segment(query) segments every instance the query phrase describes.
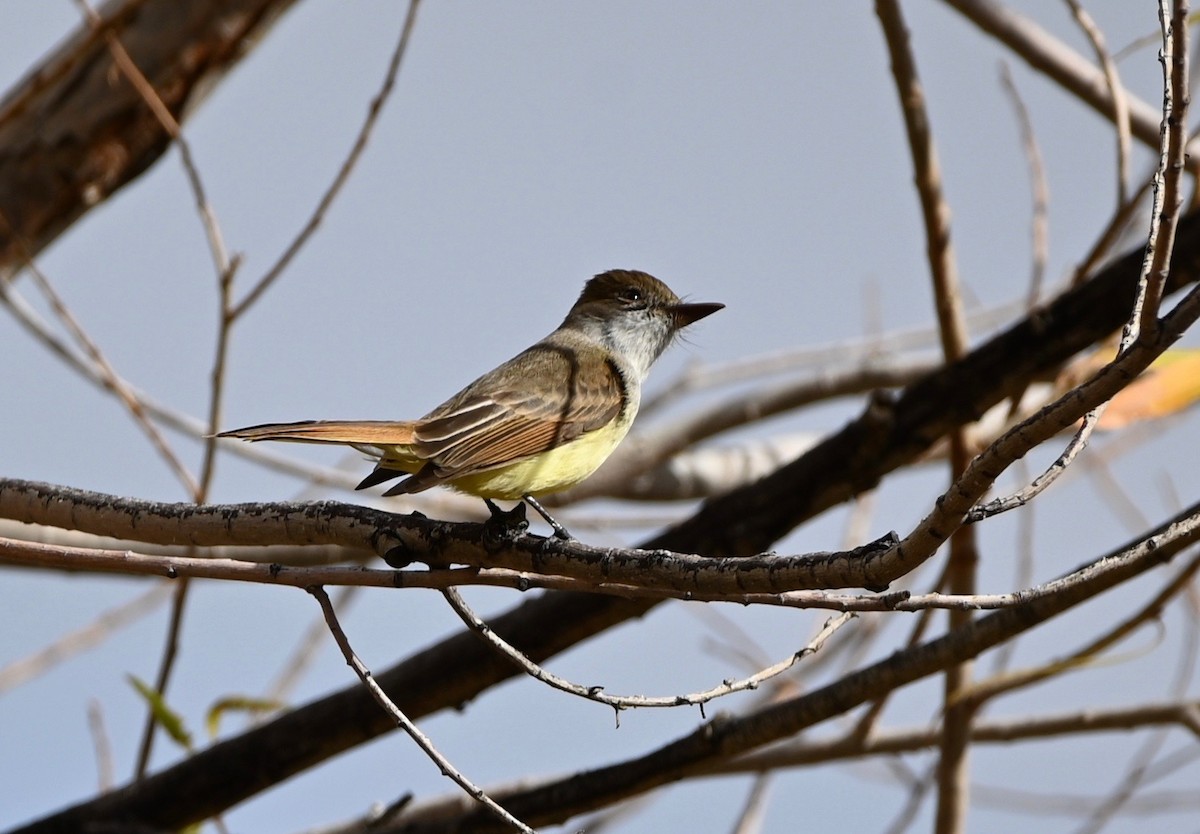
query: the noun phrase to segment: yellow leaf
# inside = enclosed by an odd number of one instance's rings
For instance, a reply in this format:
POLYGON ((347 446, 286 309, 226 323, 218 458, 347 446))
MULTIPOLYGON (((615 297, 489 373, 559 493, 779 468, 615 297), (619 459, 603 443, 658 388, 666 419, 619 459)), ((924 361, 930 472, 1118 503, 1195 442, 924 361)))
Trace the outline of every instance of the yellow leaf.
POLYGON ((220 720, 225 713, 232 711, 256 714, 278 710, 282 708, 284 704, 280 701, 242 696, 228 696, 217 701, 209 710, 206 717, 206 728, 210 738, 217 738, 220 720))
MULTIPOLYGON (((1200 349, 1173 349, 1165 352, 1144 372, 1111 400, 1098 425, 1101 430, 1117 430, 1138 422, 1176 414, 1200 400, 1200 349)), ((1071 364, 1061 372, 1056 381, 1055 388, 1061 394, 1079 385, 1112 360, 1115 354, 1115 344, 1108 344, 1071 364)))
POLYGON ((1200 400, 1200 349, 1179 349, 1166 351, 1136 380, 1114 397, 1098 424, 1098 428, 1105 430, 1119 429, 1137 422, 1164 417, 1178 413, 1200 400))

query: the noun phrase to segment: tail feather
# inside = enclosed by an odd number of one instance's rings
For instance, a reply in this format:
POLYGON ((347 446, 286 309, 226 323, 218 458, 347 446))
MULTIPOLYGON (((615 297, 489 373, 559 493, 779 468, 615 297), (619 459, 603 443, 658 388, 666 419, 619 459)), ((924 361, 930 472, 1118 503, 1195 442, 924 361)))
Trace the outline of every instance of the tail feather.
POLYGON ((217 437, 231 437, 253 442, 262 440, 376 446, 407 445, 414 442, 414 422, 374 421, 301 421, 290 423, 275 423, 263 424, 222 432, 217 437))
POLYGON ((410 474, 404 470, 394 469, 382 466, 378 466, 355 487, 356 490, 363 490, 394 479, 410 474))

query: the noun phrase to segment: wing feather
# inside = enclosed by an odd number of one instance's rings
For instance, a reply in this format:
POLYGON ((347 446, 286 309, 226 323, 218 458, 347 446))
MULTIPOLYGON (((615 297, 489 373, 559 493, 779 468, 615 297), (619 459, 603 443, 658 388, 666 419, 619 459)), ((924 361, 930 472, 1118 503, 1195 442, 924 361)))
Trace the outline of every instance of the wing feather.
POLYGON ((422 487, 495 468, 539 454, 602 427, 616 419, 626 404, 626 385, 618 370, 611 362, 579 362, 577 350, 541 342, 475 383, 415 424, 413 449, 419 457, 429 461, 433 469, 421 472, 422 487), (540 391, 528 385, 529 379, 552 380, 557 384, 540 391), (559 380, 572 382, 570 388, 559 380))

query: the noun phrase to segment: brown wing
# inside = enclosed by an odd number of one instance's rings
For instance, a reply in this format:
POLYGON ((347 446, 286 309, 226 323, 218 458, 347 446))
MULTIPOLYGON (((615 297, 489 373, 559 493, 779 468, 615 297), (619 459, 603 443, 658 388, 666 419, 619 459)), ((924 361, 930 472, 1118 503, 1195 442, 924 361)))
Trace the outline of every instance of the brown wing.
POLYGON ((421 470, 420 488, 460 476, 494 468, 541 453, 604 426, 616 418, 626 403, 624 380, 613 364, 586 351, 582 361, 575 347, 544 340, 470 385, 460 394, 415 423, 413 448, 419 457, 431 461, 432 471, 421 470))

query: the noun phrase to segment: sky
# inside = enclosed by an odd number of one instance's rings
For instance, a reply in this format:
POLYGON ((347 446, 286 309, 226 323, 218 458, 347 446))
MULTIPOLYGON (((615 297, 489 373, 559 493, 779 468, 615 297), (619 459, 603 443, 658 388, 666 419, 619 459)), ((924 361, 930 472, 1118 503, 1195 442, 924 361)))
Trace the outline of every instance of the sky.
MULTIPOLYGON (((413 418, 556 326, 588 277, 609 268, 645 269, 689 299, 725 303, 655 366, 648 390, 660 390, 686 368, 930 325, 933 308, 912 171, 882 35, 869 3, 425 3, 392 98, 357 170, 308 247, 234 332, 227 378, 226 427, 297 418, 413 418)), ((1061 284, 1115 206, 1114 140, 1099 116, 1009 56, 943 3, 905 3, 942 166, 961 278, 976 309, 1022 298, 1030 276, 1030 187, 1027 166, 999 68, 1006 61, 1038 133, 1050 192, 1048 284, 1061 284)), ((401 28, 400 2, 299 3, 184 126, 229 248, 242 255, 241 293, 268 268, 305 221, 351 145, 401 28)), ((176 152, 87 217, 41 256, 38 263, 121 374, 159 400, 196 417, 206 413, 217 309, 214 270, 176 152)), ((122 782, 131 770, 143 713, 125 674, 153 679, 167 614, 163 608, 16 690, 0 692, 0 750, 9 776, 0 790, 0 829, 93 793, 97 779, 85 714, 92 698, 102 707, 122 782)), ((119 406, 76 376, 0 314, 0 391, 6 391, 0 467, 3 474, 167 502, 187 496, 119 406)), ((522 773, 555 773, 639 754, 697 726, 695 711, 627 711, 614 731, 610 711, 518 680, 490 692, 464 712, 421 722, 449 757, 481 785, 522 773)), ((553 661, 554 672, 621 692, 663 694, 704 689, 740 670, 710 649, 712 640, 742 629, 774 660, 794 650, 824 617, 818 613, 771 611, 670 605, 553 661)), ((233 689, 250 695, 265 689, 318 609, 296 590, 200 586, 193 595, 172 702, 199 731, 206 707, 233 689)), ((452 789, 407 740, 396 733, 232 810, 231 831, 290 832, 351 817, 410 788, 425 797, 452 789)), ((1107 740, 1091 738, 1060 745, 980 751, 973 772, 982 790, 971 830, 1061 831, 1062 817, 1000 814, 986 799, 989 785, 1091 793, 1117 778, 1107 740)), ((790 772, 777 780, 764 831, 883 829, 907 799, 876 763, 790 772)), ((7 572, 0 584, 0 668, 144 591, 147 583, 7 572)), ((1036 515, 1042 580, 1121 543, 1130 531, 1091 480, 1066 482, 1036 515)), ((344 622, 365 662, 380 668, 460 628, 436 595, 364 593, 344 622)), ((1200 492, 1200 468, 1178 455, 1197 431, 1195 415, 1168 423, 1111 470, 1154 522, 1200 492)), ((674 786, 623 823, 623 832, 730 830, 747 788, 746 778, 674 786)), ((0 82, 7 89, 78 22, 78 7, 65 0, 9 0, 0 7, 0 82)), ((1078 681, 1005 699, 1001 714, 1127 703, 1146 696, 1134 682, 1168 675, 1169 644, 1125 660, 1110 688, 1078 681)), ((912 525, 945 477, 927 470, 894 477, 880 492, 870 536, 912 525)), ((299 481, 224 455, 213 488, 213 501, 284 500, 300 494, 299 481)), ((1154 5, 1098 0, 1087 5, 1116 48, 1157 31, 1154 5)), ((1016 529, 998 522, 983 537, 987 590, 1009 590, 1016 529)), ((861 407, 848 401, 810 409, 754 431, 834 431, 861 407)), ((837 547, 847 516, 837 509, 794 532, 779 547, 793 552, 837 547)), ((1124 82, 1152 105, 1161 101, 1159 63, 1153 46, 1121 63, 1124 82)), ((353 681, 329 645, 292 698, 297 704, 353 681)), ((887 717, 899 726, 930 721, 939 705, 934 685, 905 689, 887 717)), ((1088 48, 1062 3, 1012 2, 1085 55, 1088 48)), ((1052 634, 1069 645, 1107 615, 1094 604, 1052 634)), ((365 464, 328 450, 288 449, 298 459, 365 472, 365 464)), ((513 593, 467 589, 480 611, 499 612, 520 601, 513 593)), ((597 543, 635 544, 647 530, 596 531, 597 543)), ((172 435, 188 465, 199 467, 201 444, 172 435)), ((181 755, 160 739, 153 765, 163 767, 181 755)), ((27 280, 16 289, 45 311, 27 280)), ((1134 171, 1147 172, 1150 157, 1139 149, 1134 171)), ((1143 830, 1126 817, 1108 830, 1143 830)), ((747 709, 750 695, 723 708, 747 709)))

